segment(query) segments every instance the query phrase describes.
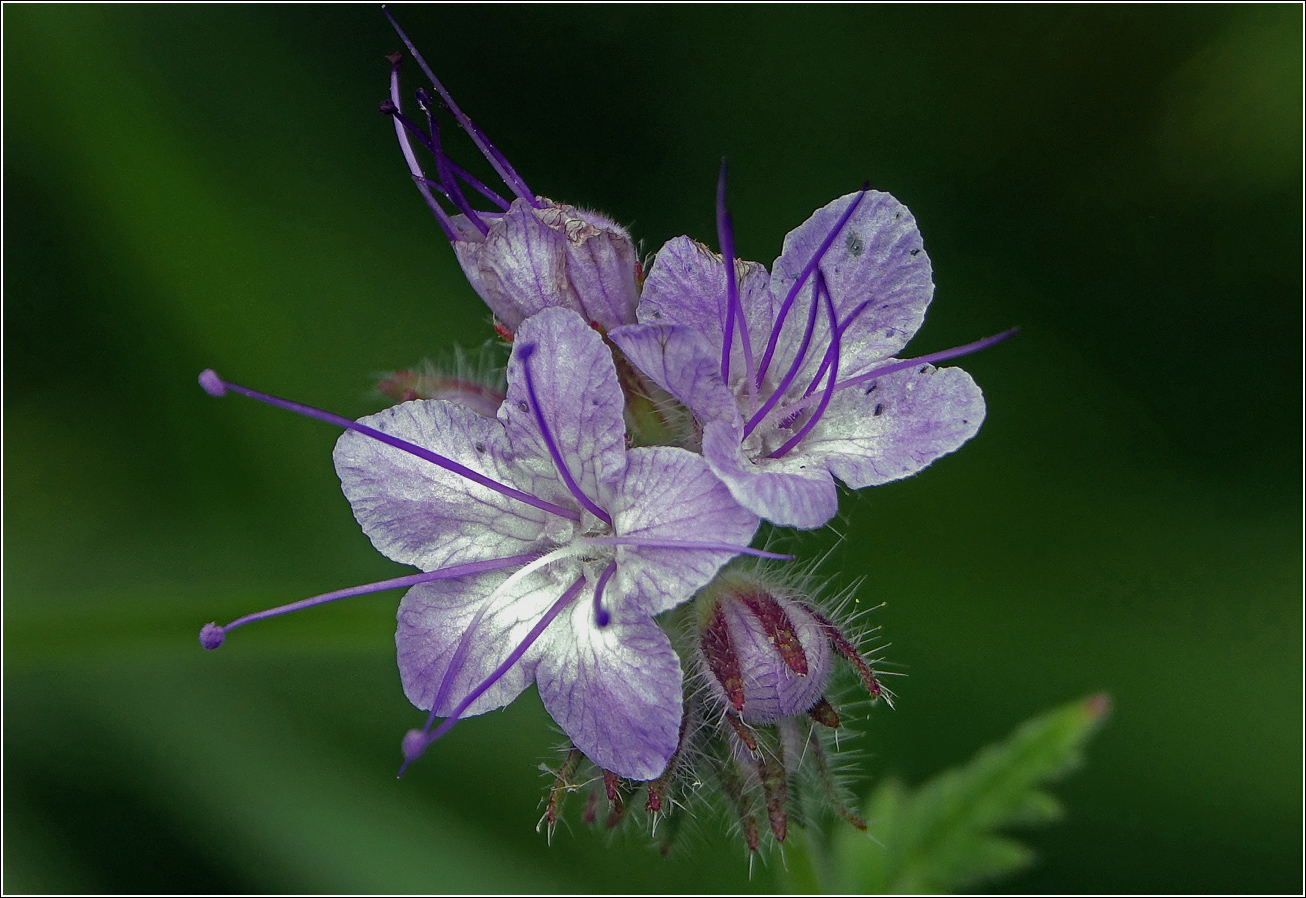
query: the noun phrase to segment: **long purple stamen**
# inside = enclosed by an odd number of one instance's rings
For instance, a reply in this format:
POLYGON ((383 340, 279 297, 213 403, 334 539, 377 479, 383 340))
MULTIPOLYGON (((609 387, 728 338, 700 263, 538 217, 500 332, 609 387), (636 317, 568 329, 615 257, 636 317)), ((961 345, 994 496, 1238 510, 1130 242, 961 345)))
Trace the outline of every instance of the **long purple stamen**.
POLYGON ((518 352, 533 413, 547 447, 554 461, 556 467, 565 484, 581 505, 607 524, 612 527, 612 520, 609 514, 595 503, 581 490, 564 462, 559 448, 551 433, 543 415, 534 386, 529 360, 538 347, 534 344, 524 344, 518 352))
POLYGON ((790 289, 777 314, 770 337, 756 376, 759 387, 767 372, 788 314, 800 290, 813 273, 819 263, 847 222, 857 210, 869 190, 869 184, 864 184, 862 189, 848 207, 822 243, 790 289))
POLYGON ((538 208, 542 205, 502 154, 461 110, 448 92, 434 74, 414 45, 387 8, 383 6, 383 11, 396 31, 444 101, 457 122, 471 138, 505 183, 516 195, 538 208))
POLYGON ((229 389, 253 399, 357 432, 425 460, 478 484, 547 512, 576 521, 580 520, 579 513, 498 482, 454 461, 415 444, 347 418, 306 405, 277 397, 222 380, 212 369, 206 369, 199 377, 200 385, 211 395, 220 397, 229 389))
POLYGON ((596 625, 600 628, 605 628, 611 623, 611 614, 602 604, 602 595, 607 584, 618 568, 615 560, 609 563, 600 577, 595 589, 593 600, 593 607, 596 625))
POLYGON ((426 177, 413 149, 402 117, 399 87, 399 77, 400 59, 397 53, 393 58, 390 81, 390 95, 389 105, 382 104, 382 111, 392 115, 397 136, 401 149, 417 187, 449 240, 454 243, 458 238, 458 234, 448 215, 435 199, 426 183, 426 177), (391 106, 394 113, 389 112, 391 106))
POLYGON ((524 564, 539 558, 539 554, 526 554, 459 565, 431 572, 424 572, 334 591, 244 616, 224 626, 220 626, 215 623, 206 624, 201 630, 200 639, 204 648, 212 650, 221 645, 227 632, 239 626, 297 611, 349 597, 416 585, 421 583, 464 576, 470 576, 524 564))
POLYGON ((784 377, 766 400, 745 425, 744 436, 748 436, 784 396, 793 382, 804 361, 811 343, 820 302, 819 292, 814 289, 812 301, 800 347, 784 377))
POLYGON ((496 205, 503 211, 508 211, 510 204, 496 192, 470 173, 446 156, 446 161, 454 175, 470 186, 485 198, 496 205))
MULTIPOLYGON (((510 204, 496 192, 451 159, 443 151, 438 139, 438 127, 428 110, 427 114, 431 129, 431 135, 421 129, 398 108, 393 100, 386 100, 381 107, 382 114, 390 115, 403 126, 408 135, 415 139, 425 148, 439 159, 448 172, 470 186, 481 195, 504 211, 508 210, 510 204)), ((444 180, 427 178, 423 174, 420 181, 439 190, 441 194, 452 199, 450 191, 444 180)))
POLYGON ((768 458, 780 458, 800 443, 803 438, 815 427, 824 413, 833 394, 839 365, 839 359, 842 330, 837 319, 831 296, 823 275, 818 269, 816 277, 816 290, 818 297, 824 297, 829 319, 831 339, 822 363, 822 368, 829 367, 829 376, 827 385, 815 410, 801 428, 777 450, 769 454, 768 458))
POLYGON ((424 729, 420 731, 411 731, 404 739, 405 760, 399 772, 401 776, 409 764, 419 756, 425 748, 448 732, 458 721, 461 714, 483 694, 503 677, 520 659, 558 615, 577 595, 585 582, 584 578, 580 578, 568 588, 535 625, 523 640, 487 678, 463 699, 436 729, 428 734, 429 729, 435 718, 435 705, 424 729))
POLYGON ((1013 327, 1003 332, 968 344, 905 360, 899 360, 837 383, 834 388, 836 391, 861 384, 878 377, 918 365, 929 364, 962 356, 983 350, 999 343, 1013 336, 1019 331, 1019 327, 1013 327))
MULTIPOLYGON (((841 340, 843 334, 865 310, 879 300, 875 299, 868 299, 857 306, 840 325, 837 339, 841 340)), ((803 394, 803 400, 809 398, 826 375, 828 358, 824 360, 803 394)))
POLYGON ((685 540, 666 540, 644 537, 588 537, 583 540, 588 544, 620 546, 627 545, 640 547, 712 551, 725 551, 776 560, 791 560, 793 555, 781 554, 734 544, 710 542, 700 542, 685 540))
POLYGON ((727 307, 724 328, 721 367, 722 378, 728 385, 731 353, 735 326, 738 321, 740 333, 741 349, 744 357, 747 382, 753 385, 753 363, 751 343, 747 323, 744 316, 740 299, 738 279, 735 262, 732 219, 726 207, 727 162, 723 158, 720 171, 717 198, 717 219, 718 239, 727 275, 727 307))
POLYGON ((420 88, 417 93, 418 102, 426 117, 432 150, 435 155, 439 179, 445 188, 446 195, 468 219, 484 234, 488 234, 489 227, 469 203, 452 171, 448 157, 443 151, 440 139, 439 129, 431 110, 431 99, 428 92, 420 88))
MULTIPOLYGON (((921 356, 903 360, 898 360, 835 384, 834 392, 863 384, 870 380, 918 365, 927 364, 967 355, 990 347, 1011 337, 1020 330, 1017 326, 999 334, 965 345, 921 356)), ((801 401, 786 407, 785 412, 788 417, 796 416, 811 403, 812 384, 801 401)), ((847 329, 850 323, 851 316, 840 325, 840 338, 847 329)), ((828 369, 823 364, 817 376, 823 376, 828 369)))

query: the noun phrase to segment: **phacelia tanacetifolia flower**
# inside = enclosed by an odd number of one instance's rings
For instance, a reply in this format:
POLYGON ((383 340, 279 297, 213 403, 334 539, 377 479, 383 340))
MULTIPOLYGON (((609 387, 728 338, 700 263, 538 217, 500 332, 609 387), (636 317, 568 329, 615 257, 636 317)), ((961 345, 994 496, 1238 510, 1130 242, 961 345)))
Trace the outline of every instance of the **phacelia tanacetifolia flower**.
POLYGON ((427 128, 423 128, 402 112, 399 83, 400 55, 391 56, 390 96, 381 105, 381 111, 393 117, 400 145, 415 182, 448 239, 470 283, 509 332, 515 331, 524 319, 545 308, 562 307, 578 312, 586 321, 610 329, 636 321, 639 269, 635 247, 626 231, 607 217, 535 195, 499 150, 463 112, 392 17, 391 22, 437 92, 438 100, 421 88, 415 95, 427 128), (447 111, 481 151, 514 199, 508 200, 448 157, 442 143, 436 114, 441 108, 447 111), (414 142, 434 155, 435 176, 430 178, 418 159, 414 142), (494 208, 487 211, 474 208, 465 186, 494 208), (453 208, 452 214, 441 205, 441 200, 453 208))
POLYGON ((225 382, 209 370, 200 379, 215 396, 230 390, 345 427, 335 451, 336 469, 359 524, 381 553, 425 572, 314 598, 202 630, 201 643, 214 649, 233 626, 350 595, 406 586, 396 638, 401 679, 410 701, 431 712, 426 725, 404 738, 405 757, 412 760, 459 719, 504 706, 535 681, 546 709, 581 751, 602 768, 634 781, 657 778, 678 748, 682 714, 682 670, 673 646, 652 617, 687 600, 740 552, 775 557, 747 547, 760 521, 737 504, 700 456, 675 447, 627 448, 622 395, 611 354, 600 335, 572 311, 550 308, 525 321, 517 335, 507 373, 507 397, 494 420, 456 403, 436 399, 405 402, 356 422, 225 382))
POLYGON ((674 238, 659 251, 645 282, 638 310, 639 324, 614 331, 612 338, 634 364, 692 411, 702 430, 702 453, 741 504, 776 524, 812 529, 826 523, 837 511, 836 477, 854 489, 881 484, 913 474, 975 435, 986 409, 978 385, 960 368, 936 368, 932 363, 985 348, 1015 331, 964 346, 907 360, 894 357, 918 330, 934 291, 930 265, 912 214, 889 194, 864 189, 832 201, 787 236, 770 273, 758 263, 735 260, 730 219, 725 207, 725 165, 717 194, 721 256, 687 237, 674 238))

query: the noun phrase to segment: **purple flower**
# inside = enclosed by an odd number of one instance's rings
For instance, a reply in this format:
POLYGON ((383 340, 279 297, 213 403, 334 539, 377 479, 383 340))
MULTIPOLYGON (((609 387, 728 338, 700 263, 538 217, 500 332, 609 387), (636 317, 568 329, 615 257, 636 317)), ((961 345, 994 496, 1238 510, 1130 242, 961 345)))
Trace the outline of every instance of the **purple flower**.
POLYGON ((561 307, 574 310, 588 321, 609 329, 634 322, 638 291, 638 267, 635 248, 627 232, 607 217, 535 195, 503 155, 457 105, 392 16, 391 22, 439 95, 438 103, 424 88, 417 91, 417 101, 427 126, 424 130, 402 112, 399 84, 400 55, 391 56, 390 97, 381 104, 381 111, 393 117, 400 145, 416 184, 451 243, 468 280, 510 333, 528 317, 546 308, 561 307), (451 160, 444 151, 436 116, 439 107, 446 110, 475 143, 514 197, 511 202, 451 160), (435 156, 435 178, 428 177, 417 158, 414 141, 435 156), (468 187, 495 208, 488 211, 475 209, 463 187, 468 187), (437 194, 456 211, 451 215, 436 198, 437 194))
POLYGON ((1015 331, 962 347, 912 359, 895 358, 919 327, 933 292, 930 264, 912 214, 890 195, 864 189, 831 202, 789 234, 770 274, 762 265, 734 259, 730 220, 724 204, 725 165, 717 198, 722 257, 685 236, 671 240, 658 254, 646 281, 638 309, 639 324, 614 331, 611 338, 642 371, 691 410, 700 424, 703 456, 741 504, 777 524, 807 528, 824 525, 838 510, 834 477, 855 488, 880 484, 913 474, 975 435, 986 413, 980 390, 965 371, 930 364, 988 346, 1015 331))
POLYGON ((737 553, 770 554, 746 548, 759 519, 736 503, 700 456, 675 447, 627 449, 622 397, 611 353, 599 335, 572 311, 550 308, 521 325, 509 364, 507 397, 494 420, 457 403, 438 400, 406 402, 356 422, 227 383, 208 370, 200 381, 213 394, 229 389, 347 427, 335 449, 335 465, 357 520, 380 552, 426 573, 334 593, 238 620, 224 629, 211 624, 200 634, 203 645, 213 649, 231 626, 336 598, 400 586, 412 586, 400 605, 396 641, 403 688, 414 705, 431 711, 426 727, 405 737, 405 755, 410 761, 459 719, 504 706, 535 681, 545 707, 580 750, 600 766, 629 779, 649 780, 661 773, 680 742, 682 672, 677 656, 653 617, 685 601, 737 553))

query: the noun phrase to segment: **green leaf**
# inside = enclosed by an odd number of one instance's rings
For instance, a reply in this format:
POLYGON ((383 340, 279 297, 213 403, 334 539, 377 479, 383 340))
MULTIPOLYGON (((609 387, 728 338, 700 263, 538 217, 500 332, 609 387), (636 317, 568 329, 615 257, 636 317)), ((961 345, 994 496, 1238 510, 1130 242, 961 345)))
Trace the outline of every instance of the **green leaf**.
POLYGON ((914 791, 893 780, 882 783, 866 803, 867 834, 844 828, 835 837, 832 848, 835 891, 849 893, 941 893, 959 890, 979 881, 1013 873, 1028 866, 1034 858, 1029 848, 997 832, 1004 827, 1052 822, 1061 816, 1060 804, 1040 787, 1078 765, 1082 748, 1110 708, 1106 695, 1096 695, 1024 722, 1006 741, 984 748, 965 766, 944 772, 914 791))

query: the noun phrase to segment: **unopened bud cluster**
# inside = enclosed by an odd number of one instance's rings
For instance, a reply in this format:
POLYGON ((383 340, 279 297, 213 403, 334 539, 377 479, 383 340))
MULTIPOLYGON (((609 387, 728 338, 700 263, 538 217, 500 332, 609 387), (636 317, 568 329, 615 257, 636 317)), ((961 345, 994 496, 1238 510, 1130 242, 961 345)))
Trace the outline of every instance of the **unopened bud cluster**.
POLYGON ((862 830, 866 824, 852 811, 838 773, 834 734, 842 725, 831 691, 839 658, 855 671, 872 703, 892 700, 855 641, 810 594, 758 569, 735 564, 701 592, 679 622, 695 668, 687 685, 680 748, 661 777, 651 782, 630 782, 594 765, 570 745, 556 770, 540 825, 551 834, 563 814, 564 801, 572 792, 584 793, 583 822, 613 828, 641 810, 664 853, 674 846, 684 816, 707 804, 723 811, 737 828, 751 854, 769 842, 784 843, 792 820, 809 824, 828 810, 862 830))

